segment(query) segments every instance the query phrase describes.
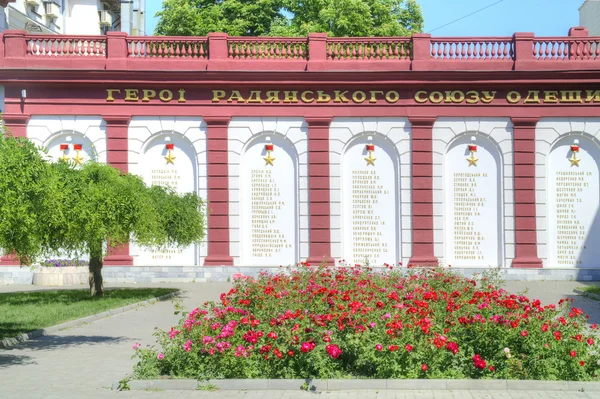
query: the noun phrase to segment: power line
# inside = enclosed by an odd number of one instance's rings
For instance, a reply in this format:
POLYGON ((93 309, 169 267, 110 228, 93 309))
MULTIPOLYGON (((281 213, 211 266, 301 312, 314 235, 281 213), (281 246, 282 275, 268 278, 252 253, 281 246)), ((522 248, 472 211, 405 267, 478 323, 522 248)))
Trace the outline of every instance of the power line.
POLYGON ((430 33, 447 26, 466 18, 478 13, 504 1, 505 0, 501 0, 482 8, 471 13, 463 16, 457 19, 438 27, 428 32, 430 33))

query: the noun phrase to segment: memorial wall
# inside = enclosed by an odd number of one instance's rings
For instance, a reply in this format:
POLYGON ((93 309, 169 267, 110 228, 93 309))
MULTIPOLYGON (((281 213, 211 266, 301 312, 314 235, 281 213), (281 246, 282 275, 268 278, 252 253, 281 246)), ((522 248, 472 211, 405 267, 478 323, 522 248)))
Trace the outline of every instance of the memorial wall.
MULTIPOLYGON (((1 36, 0 61, 5 98, 4 123, 15 135, 27 137, 46 150, 49 160, 65 159, 76 167, 93 160, 139 175, 149 185, 171 186, 178 193, 194 191, 206 200, 207 234, 205 241, 183 248, 146 249, 132 242, 111 252, 105 259, 105 266, 154 266, 166 273, 169 267, 275 267, 299 264, 351 264, 421 266, 450 265, 454 268, 600 269, 600 115, 600 87, 596 76, 600 66, 600 38, 588 37, 585 28, 572 28, 566 37, 541 38, 524 32, 503 38, 436 38, 426 34, 403 38, 331 38, 315 33, 306 38, 240 38, 219 34, 191 38, 163 37, 166 54, 146 53, 155 39, 116 35, 98 36, 98 53, 80 52, 81 39, 8 31, 1 36)), ((3 256, 0 267, 15 261, 3 256)))
MULTIPOLYGON (((432 182, 434 253, 440 264, 456 267, 510 267, 515 255, 515 211, 513 127, 509 118, 444 118, 436 119, 432 127, 432 182)), ((333 118, 329 127, 329 188, 331 256, 338 263, 379 265, 411 263, 413 243, 412 217, 415 211, 411 196, 411 122, 406 118, 346 118, 333 118)), ((310 229, 307 123, 301 118, 238 118, 228 124, 228 158, 230 247, 234 266, 278 266, 297 264, 309 257, 310 229)), ((594 243, 600 232, 598 210, 600 205, 599 144, 600 119, 540 119, 536 129, 536 176, 537 246, 544 267, 569 268, 598 267, 600 247, 594 243)), ((206 199, 208 173, 206 127, 202 118, 166 117, 133 117, 128 125, 129 171, 141 176, 147 184, 170 186, 178 192, 197 191, 206 199)), ((28 123, 28 136, 47 150, 50 158, 72 160, 76 166, 90 159, 104 162, 106 158, 105 124, 99 117, 35 116, 28 123)), ((207 255, 206 244, 201 243, 184 248, 143 249, 131 243, 133 262, 138 265, 201 265, 207 255)))

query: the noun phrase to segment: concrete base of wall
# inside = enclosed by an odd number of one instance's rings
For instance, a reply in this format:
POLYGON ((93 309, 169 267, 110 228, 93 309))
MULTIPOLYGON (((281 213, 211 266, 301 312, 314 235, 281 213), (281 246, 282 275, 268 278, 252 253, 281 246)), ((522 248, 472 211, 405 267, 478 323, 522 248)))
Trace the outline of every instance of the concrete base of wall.
MULTIPOLYGON (((229 281, 233 275, 238 274, 255 277, 262 271, 267 271, 272 273, 285 272, 286 268, 274 267, 255 267, 219 266, 213 267, 193 266, 106 266, 103 269, 103 275, 106 283, 131 283, 192 282, 229 281)), ((502 268, 498 269, 503 279, 509 281, 600 281, 600 268, 588 269, 560 269, 556 268, 534 269, 502 268)), ((33 274, 30 268, 10 267, 0 267, 0 285, 15 284, 32 284, 33 274)), ((471 277, 476 274, 491 270, 486 268, 451 268, 452 271, 471 277)), ((408 271, 413 269, 402 269, 408 271)))

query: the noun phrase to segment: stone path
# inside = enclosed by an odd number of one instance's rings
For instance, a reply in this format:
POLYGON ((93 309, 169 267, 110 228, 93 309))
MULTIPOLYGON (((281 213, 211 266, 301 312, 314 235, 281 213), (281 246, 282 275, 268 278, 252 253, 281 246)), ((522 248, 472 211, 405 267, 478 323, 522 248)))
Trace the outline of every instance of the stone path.
MULTIPOLYGON (((125 392, 110 391, 110 386, 130 373, 133 365, 132 346, 137 342, 143 345, 154 344, 153 331, 155 327, 166 329, 178 321, 178 316, 174 315, 171 300, 149 306, 42 337, 10 349, 0 349, 0 398, 14 399, 27 398, 117 398, 231 398, 262 399, 313 398, 317 393, 297 391, 227 391, 207 392, 203 391, 125 392)), ((475 391, 361 391, 321 392, 319 398, 423 398, 440 399, 463 398, 525 399, 536 398, 600 398, 599 392, 475 391)), ((571 290, 584 284, 569 282, 509 282, 506 287, 516 293, 528 288, 530 297, 539 298, 544 302, 556 302, 562 297, 574 297, 571 290)), ((114 287, 149 286, 178 287, 187 291, 182 297, 185 308, 192 309, 207 300, 213 300, 230 287, 230 283, 188 283, 184 284, 113 285, 114 287)), ((592 316, 591 322, 600 322, 600 302, 577 297, 575 306, 581 307, 592 316)), ((36 289, 31 286, 0 286, 0 292, 11 292, 36 289)))

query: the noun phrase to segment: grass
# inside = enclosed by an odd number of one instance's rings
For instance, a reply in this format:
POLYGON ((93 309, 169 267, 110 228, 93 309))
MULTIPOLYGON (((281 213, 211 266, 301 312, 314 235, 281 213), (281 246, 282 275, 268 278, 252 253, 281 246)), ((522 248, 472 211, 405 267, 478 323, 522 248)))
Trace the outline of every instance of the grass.
POLYGON ((123 289, 106 289, 103 299, 90 297, 88 290, 65 290, 7 293, 0 294, 0 339, 9 338, 38 329, 52 326, 80 318, 175 292, 178 289, 162 288, 127 288, 123 289))
POLYGON ((600 286, 586 286, 581 288, 584 292, 593 294, 600 295, 600 286))

